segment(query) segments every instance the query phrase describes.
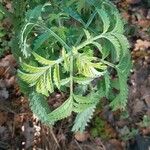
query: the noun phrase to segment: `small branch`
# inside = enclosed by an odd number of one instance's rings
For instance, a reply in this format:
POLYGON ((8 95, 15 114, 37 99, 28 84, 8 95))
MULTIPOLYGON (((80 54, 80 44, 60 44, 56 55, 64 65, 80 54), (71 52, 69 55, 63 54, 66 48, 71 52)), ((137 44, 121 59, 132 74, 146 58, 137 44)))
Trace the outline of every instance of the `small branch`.
POLYGON ((58 141, 54 133, 52 128, 50 128, 50 132, 52 136, 53 137, 55 142, 56 142, 58 148, 60 148, 59 142, 58 141))
POLYGON ((93 42, 93 38, 89 39, 85 41, 75 48, 77 51, 92 43, 93 42))
POLYGON ((82 148, 77 141, 76 139, 75 142, 76 144, 80 150, 84 150, 82 148))
POLYGON ((90 39, 88 39, 75 48, 77 51, 81 49, 90 44, 93 44, 91 43, 99 39, 104 38, 106 37, 102 35, 104 34, 102 34, 95 37, 91 37, 90 39))

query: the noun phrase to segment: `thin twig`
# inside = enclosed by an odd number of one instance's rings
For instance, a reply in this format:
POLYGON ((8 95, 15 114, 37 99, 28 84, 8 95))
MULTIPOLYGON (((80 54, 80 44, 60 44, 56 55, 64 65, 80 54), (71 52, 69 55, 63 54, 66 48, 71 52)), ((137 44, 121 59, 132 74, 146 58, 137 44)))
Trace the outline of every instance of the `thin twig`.
POLYGON ((4 110, 4 111, 13 113, 14 114, 18 114, 8 106, 7 105, 5 102, 1 102, 0 100, 0 110, 4 110))
POLYGON ((75 141, 76 145, 78 146, 80 150, 84 150, 82 148, 77 141, 76 139, 75 141))
POLYGON ((42 135, 45 137, 42 137, 43 142, 41 143, 43 143, 43 147, 41 147, 45 150, 46 150, 50 149, 48 148, 51 147, 51 145, 49 141, 50 141, 48 135, 46 134, 50 132, 47 132, 45 134, 45 129, 47 131, 48 129, 49 128, 44 129, 46 128, 42 128, 42 135), (44 140, 43 141, 43 139, 44 139, 44 140))
POLYGON ((60 146, 56 137, 54 133, 52 128, 50 128, 50 132, 52 136, 58 147, 59 149, 60 147, 60 146))

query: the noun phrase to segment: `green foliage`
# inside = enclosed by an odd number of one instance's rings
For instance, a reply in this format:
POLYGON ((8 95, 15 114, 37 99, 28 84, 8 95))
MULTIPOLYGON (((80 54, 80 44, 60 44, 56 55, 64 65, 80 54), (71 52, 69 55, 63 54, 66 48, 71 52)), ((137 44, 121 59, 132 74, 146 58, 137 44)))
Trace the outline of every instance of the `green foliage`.
MULTIPOLYGON (((8 43, 5 39, 5 35, 6 35, 5 29, 2 24, 2 23, 0 23, 0 44, 1 44, 0 47, 0 56, 2 56, 2 54, 6 51, 8 47, 8 43)), ((2 22, 4 18, 4 14, 1 12, 1 8, 0 10, 0 22, 1 22, 2 22)))
MULTIPOLYGON (((42 4, 41 0, 31 1, 20 0, 18 4, 14 6, 15 10, 14 24, 15 36, 12 47, 13 47, 13 53, 20 59, 20 68, 18 72, 18 76, 21 81, 21 87, 28 85, 31 93, 25 93, 29 95, 31 109, 39 118, 43 122, 47 124, 52 124, 71 115, 73 112, 78 114, 73 127, 72 131, 83 131, 91 118, 96 107, 96 106, 103 97, 109 98, 110 93, 112 93, 114 88, 111 86, 112 76, 112 72, 116 71, 117 73, 116 78, 119 86, 117 90, 119 94, 115 93, 115 99, 110 99, 111 101, 110 105, 113 110, 121 109, 125 109, 127 101, 128 88, 127 87, 127 79, 130 71, 131 65, 130 55, 128 50, 129 44, 126 38, 123 34, 123 23, 116 7, 110 2, 106 0, 67 0, 61 1, 54 0, 50 3, 42 4), (50 110, 46 101, 46 97, 58 90, 63 91, 68 97, 66 101, 60 106, 54 110, 50 110), (28 9, 25 15, 23 10, 28 9), (36 3, 40 4, 33 8, 36 3), (18 41, 20 42, 18 46, 18 41)), ((23 92, 26 88, 22 88, 23 92)))
POLYGON ((30 107, 34 114, 36 114, 40 120, 44 123, 50 124, 49 123, 47 119, 48 118, 47 115, 47 114, 51 112, 49 107, 47 103, 45 102, 46 100, 44 96, 40 94, 33 92, 33 93, 29 95, 29 101, 30 99, 29 103, 30 101, 30 107), (41 112, 42 110, 42 114, 41 112))
POLYGON ((150 125, 150 116, 146 115, 144 115, 143 120, 140 124, 142 127, 149 127, 150 125))
POLYGON ((94 137, 101 137, 103 139, 107 140, 111 138, 110 132, 109 134, 107 127, 106 129, 106 126, 107 122, 98 117, 94 118, 94 119, 92 123, 94 126, 92 126, 91 131, 91 135, 94 137))
POLYGON ((93 115, 95 109, 95 105, 92 106, 86 109, 82 112, 78 114, 75 120, 74 125, 72 129, 72 131, 76 132, 77 131, 81 131, 81 132, 85 130, 85 126, 86 127, 88 122, 89 122, 93 115))
POLYGON ((129 129, 126 125, 122 130, 121 128, 120 134, 122 135, 120 135, 122 139, 122 140, 127 141, 133 139, 139 132, 139 130, 137 129, 133 129, 135 128, 129 129))

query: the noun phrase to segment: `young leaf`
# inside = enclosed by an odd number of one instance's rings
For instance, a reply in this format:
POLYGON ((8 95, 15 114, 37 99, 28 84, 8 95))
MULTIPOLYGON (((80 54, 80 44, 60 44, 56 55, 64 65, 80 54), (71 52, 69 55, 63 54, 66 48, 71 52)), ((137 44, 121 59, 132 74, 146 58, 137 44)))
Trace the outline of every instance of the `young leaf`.
POLYGON ((54 68, 54 72, 53 76, 55 84, 59 90, 60 88, 60 78, 59 65, 57 63, 54 68))

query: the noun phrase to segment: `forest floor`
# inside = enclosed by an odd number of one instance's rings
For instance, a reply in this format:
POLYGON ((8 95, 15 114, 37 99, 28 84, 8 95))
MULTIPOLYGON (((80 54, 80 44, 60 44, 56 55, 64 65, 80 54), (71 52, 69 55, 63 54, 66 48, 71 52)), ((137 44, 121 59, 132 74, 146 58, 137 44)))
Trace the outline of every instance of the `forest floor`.
MULTIPOLYGON (((84 133, 74 133, 70 132, 71 123, 73 116, 57 123, 55 127, 49 128, 41 124, 36 117, 32 113, 29 107, 27 98, 20 93, 16 78, 17 66, 16 62, 10 51, 9 47, 11 34, 11 26, 8 19, 4 19, 0 23, 0 49, 4 49, 9 50, 0 58, 0 150, 34 149, 37 150, 100 150, 150 150, 150 2, 147 0, 114 0, 119 9, 126 24, 126 34, 130 42, 133 65, 130 78, 128 82, 129 86, 129 94, 127 110, 123 112, 118 111, 114 112, 111 111, 107 103, 104 99, 102 103, 98 108, 91 123, 84 133), (4 27, 5 33, 3 30, 4 27)), ((53 97, 53 100, 59 102, 64 96, 56 92, 53 97)), ((9 3, 6 7, 10 8, 9 3)))

